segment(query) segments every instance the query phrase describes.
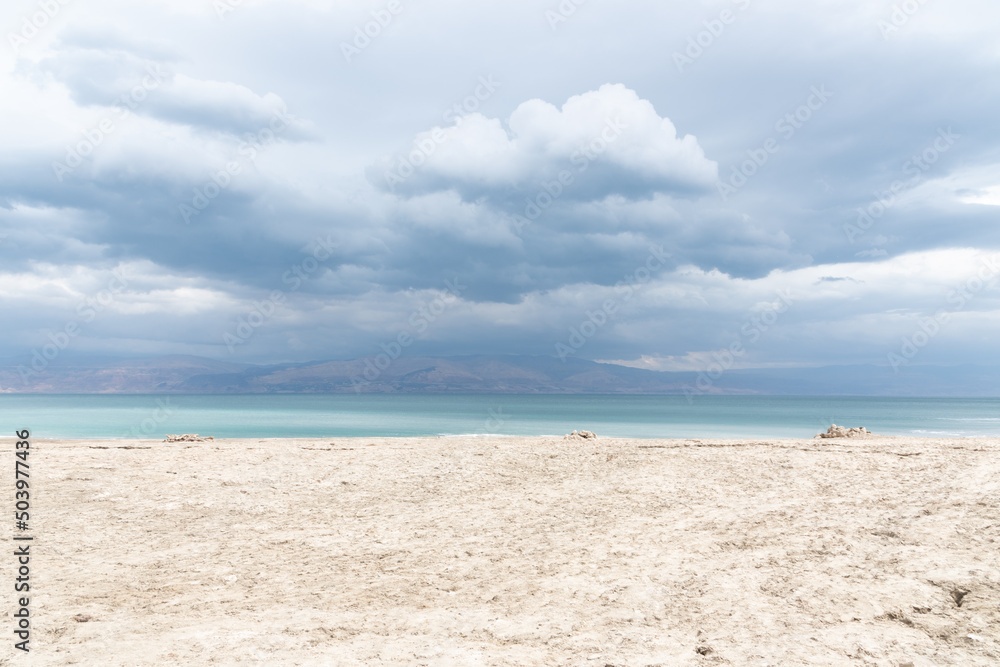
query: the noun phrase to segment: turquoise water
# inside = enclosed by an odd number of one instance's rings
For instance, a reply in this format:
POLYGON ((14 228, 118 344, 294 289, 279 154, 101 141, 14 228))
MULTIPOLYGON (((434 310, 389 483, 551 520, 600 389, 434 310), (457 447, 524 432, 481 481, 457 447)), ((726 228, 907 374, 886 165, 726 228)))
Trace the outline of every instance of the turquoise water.
POLYGON ((36 438, 161 438, 168 433, 196 433, 218 437, 316 437, 466 435, 561 435, 576 429, 592 430, 599 435, 644 438, 682 438, 705 437, 751 438, 810 437, 834 424, 866 427, 879 434, 931 436, 1000 436, 1000 399, 853 398, 847 397, 698 397, 691 403, 683 396, 341 395, 0 395, 0 435, 12 435, 14 430, 28 428, 36 438))

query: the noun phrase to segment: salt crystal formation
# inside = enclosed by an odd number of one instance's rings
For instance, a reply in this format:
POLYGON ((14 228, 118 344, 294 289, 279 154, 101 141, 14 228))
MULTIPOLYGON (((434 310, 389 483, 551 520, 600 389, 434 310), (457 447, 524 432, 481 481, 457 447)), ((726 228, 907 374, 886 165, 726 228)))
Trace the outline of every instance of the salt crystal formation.
POLYGON ((814 439, 837 438, 845 438, 866 437, 874 435, 864 427, 850 428, 841 427, 833 424, 826 433, 817 434, 814 439))

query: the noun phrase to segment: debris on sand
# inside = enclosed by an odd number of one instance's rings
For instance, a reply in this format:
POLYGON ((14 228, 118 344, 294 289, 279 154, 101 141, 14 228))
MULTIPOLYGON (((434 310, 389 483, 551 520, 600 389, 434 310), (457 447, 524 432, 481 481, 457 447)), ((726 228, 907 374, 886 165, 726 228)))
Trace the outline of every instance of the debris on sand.
POLYGON ((197 434, 191 434, 175 435, 167 434, 164 442, 201 442, 214 440, 214 436, 208 436, 202 437, 197 434))
POLYGON ((847 428, 838 426, 834 423, 826 433, 817 434, 814 439, 839 438, 846 438, 867 437, 875 435, 863 427, 857 427, 847 428))
POLYGON ((597 435, 593 432, 584 430, 578 431, 574 430, 571 434, 567 434, 563 439, 597 439, 597 435))

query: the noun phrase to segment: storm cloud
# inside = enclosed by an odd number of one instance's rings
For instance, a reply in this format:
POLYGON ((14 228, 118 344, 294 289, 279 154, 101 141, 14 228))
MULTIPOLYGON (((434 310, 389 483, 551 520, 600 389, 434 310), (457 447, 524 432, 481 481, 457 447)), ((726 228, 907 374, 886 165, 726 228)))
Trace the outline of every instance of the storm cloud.
POLYGON ((380 2, 271 1, 143 3, 104 0, 82 7, 69 2, 38 26, 36 3, 15 1, 3 9, 5 46, 0 57, 0 306, 7 322, 0 356, 24 360, 72 322, 79 324, 65 355, 191 353, 223 359, 276 362, 365 356, 412 327, 413 315, 448 294, 447 307, 415 335, 414 354, 554 353, 584 321, 605 320, 573 355, 653 368, 699 369, 736 340, 747 344, 739 366, 882 363, 935 320, 935 333, 907 363, 966 363, 995 355, 1000 205, 1000 52, 993 34, 1000 8, 978 0, 923 4, 908 14, 891 2, 750 2, 583 4, 567 15, 557 2, 401 3, 389 22, 380 2), (792 301, 766 328, 753 324, 783 293, 792 301), (260 323, 234 346, 225 339, 253 312, 260 323), (105 292, 117 273, 126 281, 99 309, 87 304, 105 292))

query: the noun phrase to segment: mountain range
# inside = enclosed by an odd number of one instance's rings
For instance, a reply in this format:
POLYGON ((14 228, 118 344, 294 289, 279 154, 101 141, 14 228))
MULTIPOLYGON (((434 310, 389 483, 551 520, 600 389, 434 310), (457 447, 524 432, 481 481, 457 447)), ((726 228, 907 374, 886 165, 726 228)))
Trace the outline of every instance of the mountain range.
POLYGON ((265 365, 240 364, 190 356, 174 356, 52 364, 36 372, 27 365, 11 363, 0 367, 0 393, 120 393, 127 394, 168 393, 204 394, 273 393, 430 393, 588 394, 807 395, 987 397, 1000 395, 1000 366, 907 366, 895 373, 891 368, 872 365, 727 370, 714 379, 703 373, 654 371, 571 358, 564 361, 555 357, 485 355, 456 357, 371 358, 345 361, 326 361, 265 365))

